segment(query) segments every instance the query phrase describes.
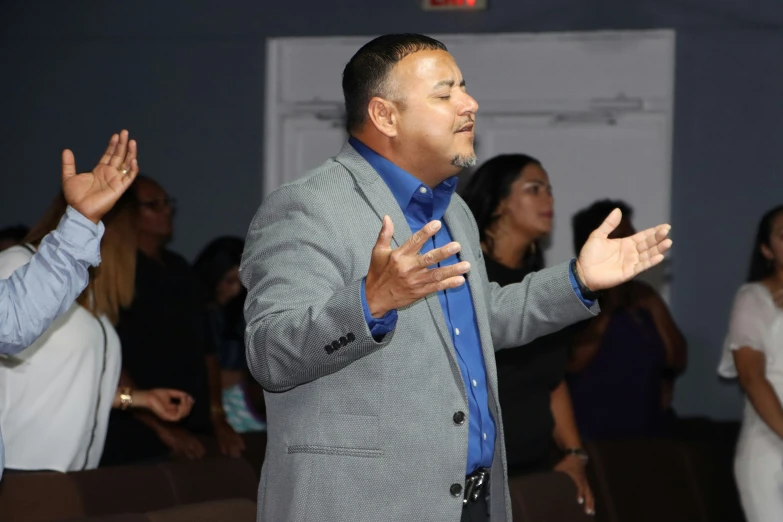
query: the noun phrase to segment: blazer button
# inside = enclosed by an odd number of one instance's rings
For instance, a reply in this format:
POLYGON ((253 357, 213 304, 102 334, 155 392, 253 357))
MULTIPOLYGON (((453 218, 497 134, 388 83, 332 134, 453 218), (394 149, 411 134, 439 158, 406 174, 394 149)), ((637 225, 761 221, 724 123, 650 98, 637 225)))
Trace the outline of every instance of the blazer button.
POLYGON ((347 341, 349 342, 353 342, 355 339, 355 335, 352 333, 348 333, 347 336, 347 341))
POLYGON ((464 424, 466 416, 464 412, 460 411, 457 411, 453 416, 453 421, 456 425, 460 426, 464 424))
POLYGON ((331 345, 334 350, 336 351, 340 349, 341 345, 339 341, 333 341, 331 345))
POLYGON ((347 337, 343 337, 345 336, 341 337, 340 337, 339 341, 342 347, 346 346, 348 344, 348 340, 347 337))
POLYGON ((331 355, 334 351, 334 350, 331 345, 326 345, 325 348, 326 353, 331 355))
POLYGON ((455 497, 459 497, 461 495, 463 487, 460 483, 455 483, 450 486, 450 491, 451 495, 455 497))

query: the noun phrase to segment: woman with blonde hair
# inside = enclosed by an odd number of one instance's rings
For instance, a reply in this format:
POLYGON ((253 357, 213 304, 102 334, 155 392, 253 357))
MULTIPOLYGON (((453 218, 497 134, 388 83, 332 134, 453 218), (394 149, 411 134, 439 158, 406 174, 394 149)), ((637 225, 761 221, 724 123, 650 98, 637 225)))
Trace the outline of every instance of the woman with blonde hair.
MULTIPOLYGON (((133 299, 136 252, 135 235, 132 227, 133 207, 124 196, 104 218, 105 231, 101 245, 101 265, 91 269, 88 286, 68 312, 59 317, 38 340, 14 357, 0 359, 0 426, 6 442, 6 465, 9 470, 53 470, 65 472, 97 467, 103 450, 110 408, 146 408, 165 421, 176 421, 188 414, 193 400, 186 394, 177 390, 159 389, 132 392, 118 388, 121 364, 120 341, 114 329, 121 308, 129 306, 133 299)), ((0 253, 0 278, 7 277, 19 267, 28 263, 41 239, 56 227, 68 206, 61 193, 48 209, 44 217, 29 233, 23 246, 16 246, 0 253)))

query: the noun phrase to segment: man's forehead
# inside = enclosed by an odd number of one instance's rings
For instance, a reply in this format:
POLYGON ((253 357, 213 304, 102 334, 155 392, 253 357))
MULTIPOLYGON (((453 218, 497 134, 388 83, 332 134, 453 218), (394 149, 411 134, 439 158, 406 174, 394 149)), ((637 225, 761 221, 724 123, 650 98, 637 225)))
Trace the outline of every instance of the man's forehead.
POLYGON ((398 63, 396 69, 404 80, 411 80, 422 81, 430 83, 429 87, 435 87, 437 83, 452 82, 459 84, 462 80, 461 73, 454 59, 450 53, 440 50, 432 51, 421 51, 410 54, 398 63))

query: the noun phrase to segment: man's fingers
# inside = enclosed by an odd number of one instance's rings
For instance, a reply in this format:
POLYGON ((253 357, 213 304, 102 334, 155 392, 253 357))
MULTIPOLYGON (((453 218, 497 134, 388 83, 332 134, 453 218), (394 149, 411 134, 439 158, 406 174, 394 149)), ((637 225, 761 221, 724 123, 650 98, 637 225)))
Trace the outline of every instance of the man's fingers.
POLYGON ((119 134, 114 134, 111 138, 108 146, 103 155, 99 161, 99 164, 104 164, 108 165, 112 156, 113 156, 119 139, 119 134))
POLYGON ((119 136, 119 139, 110 160, 109 159, 109 164, 114 167, 119 169, 124 161, 127 149, 128 143, 128 130, 122 130, 119 136))
POLYGON ((427 240, 436 234, 442 225, 440 221, 436 220, 430 222, 417 232, 410 237, 399 249, 401 254, 409 255, 418 253, 421 249, 427 240))
POLYGON ((599 237, 603 239, 607 238, 619 225, 622 219, 622 213, 619 208, 615 208, 604 221, 589 237, 599 237))
POLYGON ((670 225, 666 224, 657 226, 657 227, 646 229, 628 238, 636 244, 637 251, 642 252, 659 244, 666 239, 671 229, 670 225))
POLYGON ((431 283, 421 287, 421 289, 419 298, 422 298, 433 293, 450 289, 459 287, 465 283, 465 278, 462 276, 456 276, 454 277, 450 277, 441 281, 431 283))
POLYGON ((425 268, 441 262, 458 253, 461 249, 461 245, 456 242, 452 242, 444 246, 430 251, 425 254, 418 257, 418 264, 420 268, 425 268))
POLYGON ((128 144, 128 149, 123 162, 121 166, 126 166, 133 170, 133 165, 137 157, 137 142, 134 140, 130 140, 128 144))
POLYGON ((76 175, 75 160, 72 150, 66 149, 62 152, 61 162, 62 164, 62 181, 64 182, 68 179, 76 175))
POLYGON ((645 261, 655 256, 663 254, 670 249, 673 243, 672 240, 667 238, 662 241, 661 242, 648 247, 641 247, 641 246, 637 248, 640 261, 645 261))
POLYGON ((382 220, 382 225, 374 250, 377 249, 386 250, 391 248, 391 241, 393 236, 394 230, 394 226, 392 221, 389 216, 384 216, 382 220))
POLYGON ((426 270, 417 282, 426 284, 433 283, 438 283, 454 277, 461 276, 467 273, 470 269, 470 263, 466 262, 461 262, 454 265, 438 268, 426 270))

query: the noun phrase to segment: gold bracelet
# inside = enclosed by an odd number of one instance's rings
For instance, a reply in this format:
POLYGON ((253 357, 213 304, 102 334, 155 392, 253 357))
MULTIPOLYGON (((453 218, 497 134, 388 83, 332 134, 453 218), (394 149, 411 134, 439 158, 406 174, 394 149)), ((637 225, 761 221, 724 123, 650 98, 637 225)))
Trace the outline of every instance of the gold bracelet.
POLYGON ((132 389, 129 387, 123 387, 119 389, 120 393, 120 410, 126 410, 132 406, 133 402, 132 393, 132 389))

